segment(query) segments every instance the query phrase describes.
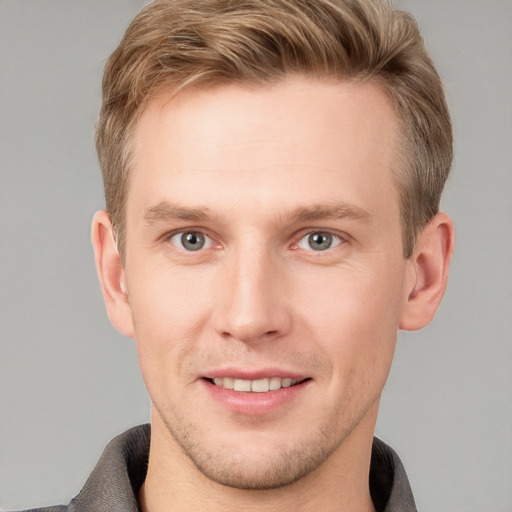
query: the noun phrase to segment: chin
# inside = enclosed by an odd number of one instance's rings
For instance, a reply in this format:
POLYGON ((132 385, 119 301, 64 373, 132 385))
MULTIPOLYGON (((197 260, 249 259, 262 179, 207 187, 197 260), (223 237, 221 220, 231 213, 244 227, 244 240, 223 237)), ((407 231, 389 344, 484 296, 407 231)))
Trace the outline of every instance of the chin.
POLYGON ((267 435, 260 436, 256 433, 249 433, 245 440, 238 438, 237 442, 228 436, 223 439, 207 437, 204 432, 200 432, 194 427, 174 429, 166 425, 170 435, 201 474, 210 480, 224 486, 244 490, 268 490, 289 486, 313 472, 325 462, 338 447, 348 433, 337 432, 331 427, 330 429, 320 428, 299 440, 289 438, 278 440, 267 435))
POLYGON ((219 450, 218 454, 192 453, 187 453, 198 470, 210 480, 222 485, 243 490, 267 490, 285 487, 291 485, 309 474, 322 464, 330 456, 329 452, 325 453, 319 446, 312 448, 310 444, 307 450, 301 449, 275 451, 271 454, 265 453, 256 458, 245 457, 243 453, 231 454, 219 450))

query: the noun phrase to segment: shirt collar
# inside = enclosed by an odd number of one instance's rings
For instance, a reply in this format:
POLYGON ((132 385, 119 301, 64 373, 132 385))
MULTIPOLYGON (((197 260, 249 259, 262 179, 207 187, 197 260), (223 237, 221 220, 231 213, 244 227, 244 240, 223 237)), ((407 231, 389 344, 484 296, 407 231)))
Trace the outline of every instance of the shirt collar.
MULTIPOLYGON (((107 446, 81 492, 71 501, 68 510, 72 512, 140 512, 137 496, 146 476, 150 442, 150 425, 146 424, 129 430, 111 441, 107 446)), ((397 454, 385 443, 376 438, 373 443, 369 479, 371 497, 378 512, 417 512, 414 499, 405 470, 397 454)))

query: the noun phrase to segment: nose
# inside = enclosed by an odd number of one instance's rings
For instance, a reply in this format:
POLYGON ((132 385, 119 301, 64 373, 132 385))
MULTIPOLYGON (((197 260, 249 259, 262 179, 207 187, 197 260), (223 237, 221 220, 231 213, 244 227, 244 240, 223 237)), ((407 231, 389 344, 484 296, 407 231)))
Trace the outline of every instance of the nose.
POLYGON ((216 301, 214 305, 214 322, 217 332, 226 338, 231 338, 247 343, 280 338, 288 333, 291 328, 292 318, 286 291, 286 278, 285 265, 268 250, 249 248, 245 250, 235 251, 224 259, 220 266, 216 284, 216 301))

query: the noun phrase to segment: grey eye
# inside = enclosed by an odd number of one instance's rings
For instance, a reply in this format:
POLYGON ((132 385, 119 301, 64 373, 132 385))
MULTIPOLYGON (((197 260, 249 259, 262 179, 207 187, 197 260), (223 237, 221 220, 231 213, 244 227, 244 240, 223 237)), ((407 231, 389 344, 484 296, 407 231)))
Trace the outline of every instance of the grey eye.
POLYGON ((339 237, 328 232, 312 232, 307 235, 301 239, 297 245, 299 248, 304 249, 316 251, 324 251, 340 244, 341 240, 339 237))
POLYGON ((187 251, 198 251, 202 249, 210 247, 211 243, 211 239, 203 233, 194 231, 190 231, 188 232, 184 232, 178 233, 172 236, 170 240, 172 244, 181 249, 187 251))

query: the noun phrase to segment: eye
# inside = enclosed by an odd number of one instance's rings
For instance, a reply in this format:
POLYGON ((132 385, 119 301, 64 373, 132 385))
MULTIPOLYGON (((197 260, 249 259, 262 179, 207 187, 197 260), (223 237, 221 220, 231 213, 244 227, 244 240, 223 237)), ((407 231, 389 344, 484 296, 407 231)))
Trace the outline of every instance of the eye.
POLYGON ((170 239, 170 242, 176 247, 185 251, 197 251, 211 247, 212 241, 208 236, 201 232, 195 231, 187 231, 174 234, 170 239))
POLYGON ((341 238, 331 233, 318 231, 319 232, 312 232, 305 236, 298 242, 297 247, 308 250, 319 251, 324 251, 340 245, 342 242, 341 238))

